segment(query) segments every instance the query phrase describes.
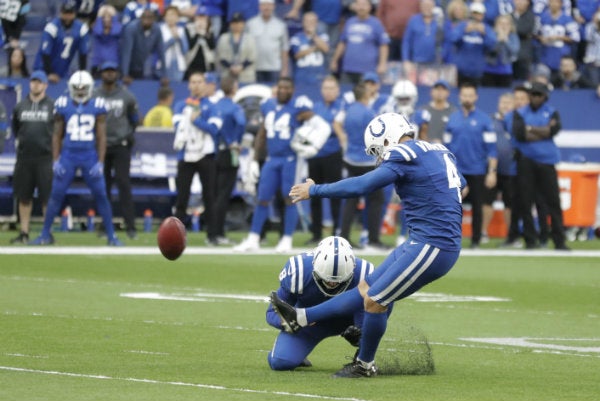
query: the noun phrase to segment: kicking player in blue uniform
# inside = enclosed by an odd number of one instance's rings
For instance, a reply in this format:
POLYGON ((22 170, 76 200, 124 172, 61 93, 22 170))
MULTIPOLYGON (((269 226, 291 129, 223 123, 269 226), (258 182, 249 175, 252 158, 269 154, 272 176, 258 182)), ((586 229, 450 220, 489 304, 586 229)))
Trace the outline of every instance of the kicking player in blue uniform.
POLYGON ((254 211, 250 232, 247 238, 233 249, 237 252, 244 252, 259 249, 260 233, 268 216, 269 204, 275 196, 277 191, 281 190, 285 198, 285 210, 283 235, 276 248, 276 252, 281 253, 289 252, 292 247, 292 237, 298 221, 298 210, 289 197, 285 195, 296 180, 298 155, 292 147, 292 140, 297 129, 305 122, 321 122, 323 127, 318 126, 316 131, 323 131, 328 129, 328 124, 312 112, 313 102, 305 96, 294 97, 294 83, 289 77, 282 77, 278 80, 276 99, 269 99, 261 105, 261 112, 264 117, 264 122, 256 136, 254 147, 255 151, 255 159, 250 165, 250 174, 253 181, 258 181, 258 189, 257 204, 254 211), (257 159, 264 150, 265 144, 267 149, 267 159, 260 170, 257 159))
POLYGON ((372 377, 376 375, 375 354, 387 326, 388 308, 393 302, 406 298, 427 284, 443 276, 452 268, 459 256, 461 245, 462 201, 461 189, 467 182, 457 169, 454 155, 443 145, 414 140, 415 130, 404 116, 392 112, 374 118, 365 131, 366 152, 378 157, 381 162, 378 168, 359 177, 353 177, 330 184, 317 185, 310 179, 293 187, 288 195, 296 202, 314 197, 356 197, 392 183, 405 204, 409 234, 407 241, 398 247, 369 275, 355 288, 317 306, 296 309, 281 300, 274 291, 271 295, 271 301, 282 319, 282 324, 288 332, 294 332, 305 326, 364 308, 365 312, 363 321, 359 352, 355 360, 336 373, 334 377, 372 377))
POLYGON ((32 241, 31 245, 48 245, 54 243, 54 239, 51 233, 51 228, 54 218, 58 215, 68 188, 79 169, 84 179, 90 189, 96 201, 98 212, 102 217, 108 239, 108 245, 117 246, 123 245, 115 235, 113 223, 111 206, 107 196, 104 177, 104 161, 106 150, 106 119, 107 111, 103 98, 92 98, 94 83, 93 79, 87 71, 76 71, 69 80, 68 87, 70 96, 60 96, 55 103, 54 131, 52 140, 53 164, 53 176, 52 188, 42 231, 39 237, 32 241))
MULTIPOLYGON (((279 275, 280 287, 277 292, 279 298, 296 307, 310 307, 321 303, 357 286, 360 281, 373 271, 372 263, 355 257, 353 250, 348 241, 341 237, 331 236, 320 241, 314 251, 294 256, 289 259, 279 275)), ((356 347, 360 338, 360 327, 362 323, 363 311, 348 311, 345 315, 303 328, 294 334, 285 332, 281 319, 270 304, 266 313, 266 322, 277 329, 281 330, 268 357, 269 366, 274 370, 291 370, 301 366, 312 366, 306 357, 324 338, 340 335, 356 347)))
POLYGON ((89 42, 88 25, 76 19, 77 3, 72 0, 66 0, 61 7, 60 16, 55 18, 46 25, 43 32, 41 45, 36 57, 34 65, 34 69, 44 70, 48 75, 49 82, 55 83, 69 74, 69 67, 76 53, 79 53, 79 70, 86 70, 87 58, 89 50, 89 42))

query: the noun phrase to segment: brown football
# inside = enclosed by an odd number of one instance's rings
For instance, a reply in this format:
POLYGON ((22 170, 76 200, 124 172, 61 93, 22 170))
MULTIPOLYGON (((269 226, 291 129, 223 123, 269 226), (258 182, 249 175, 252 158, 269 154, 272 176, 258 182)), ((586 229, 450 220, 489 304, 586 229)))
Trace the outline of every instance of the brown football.
POLYGON ((157 239, 158 246, 163 256, 170 260, 176 260, 183 252, 186 246, 186 230, 184 225, 177 217, 167 217, 161 224, 158 230, 157 239))

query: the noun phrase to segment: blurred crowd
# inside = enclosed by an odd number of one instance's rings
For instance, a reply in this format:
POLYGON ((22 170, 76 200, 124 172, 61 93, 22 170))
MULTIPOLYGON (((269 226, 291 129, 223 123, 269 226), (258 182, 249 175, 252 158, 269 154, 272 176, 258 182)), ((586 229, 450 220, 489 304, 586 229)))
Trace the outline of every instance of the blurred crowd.
POLYGON ((46 9, 56 17, 45 15, 46 23, 40 30, 42 41, 21 40, 23 29, 33 29, 28 23, 29 13, 37 8, 36 1, 13 0, 0 7, 4 43, 9 55, 2 75, 16 77, 27 76, 30 69, 44 69, 52 83, 66 77, 76 69, 90 69, 97 78, 97 68, 107 61, 119 63, 124 83, 137 79, 157 79, 163 82, 187 80, 191 71, 215 71, 221 76, 234 76, 240 83, 275 82, 279 76, 292 76, 296 84, 315 85, 327 74, 333 73, 344 83, 357 83, 363 73, 375 72, 383 77, 391 60, 401 63, 404 75, 410 78, 419 67, 447 65, 456 67, 457 84, 468 81, 485 86, 510 87, 514 81, 524 81, 534 73, 561 89, 597 87, 600 77, 600 0, 475 0, 468 2, 461 0, 229 0, 139 0, 127 2, 120 0, 50 0, 46 9), (34 60, 26 60, 27 55, 34 54, 34 60), (77 54, 79 66, 72 62, 77 54))

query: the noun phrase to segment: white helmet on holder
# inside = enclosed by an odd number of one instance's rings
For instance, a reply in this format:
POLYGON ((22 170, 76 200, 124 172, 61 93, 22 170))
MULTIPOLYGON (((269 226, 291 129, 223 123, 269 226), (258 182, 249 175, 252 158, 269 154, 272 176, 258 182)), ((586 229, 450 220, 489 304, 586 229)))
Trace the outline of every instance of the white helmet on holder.
POLYGON ((365 130, 364 134, 365 150, 368 155, 379 158, 391 147, 397 145, 403 136, 410 136, 414 138, 416 134, 415 128, 404 115, 396 113, 385 113, 373 118, 365 130))
POLYGON ((330 297, 338 295, 346 290, 352 281, 355 265, 355 258, 352 247, 347 240, 341 237, 333 236, 322 239, 314 251, 313 264, 313 277, 318 287, 323 294, 330 297))
POLYGON ((80 70, 75 72, 70 78, 68 82, 68 88, 71 98, 75 101, 79 103, 84 103, 89 100, 92 96, 94 86, 94 82, 92 77, 89 72, 84 70, 80 70))
POLYGON ((418 99, 418 92, 416 86, 409 80, 404 79, 399 81, 393 86, 391 94, 395 101, 395 108, 396 112, 403 114, 408 117, 414 112, 414 108, 418 99))

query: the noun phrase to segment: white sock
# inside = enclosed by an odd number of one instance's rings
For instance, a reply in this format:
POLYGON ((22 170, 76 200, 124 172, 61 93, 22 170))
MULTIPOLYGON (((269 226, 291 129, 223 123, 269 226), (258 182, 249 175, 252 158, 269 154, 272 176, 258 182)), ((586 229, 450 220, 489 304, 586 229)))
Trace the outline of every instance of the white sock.
POLYGON ((297 321, 300 326, 304 327, 308 325, 305 308, 299 308, 296 310, 297 314, 297 321))

